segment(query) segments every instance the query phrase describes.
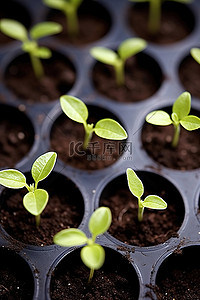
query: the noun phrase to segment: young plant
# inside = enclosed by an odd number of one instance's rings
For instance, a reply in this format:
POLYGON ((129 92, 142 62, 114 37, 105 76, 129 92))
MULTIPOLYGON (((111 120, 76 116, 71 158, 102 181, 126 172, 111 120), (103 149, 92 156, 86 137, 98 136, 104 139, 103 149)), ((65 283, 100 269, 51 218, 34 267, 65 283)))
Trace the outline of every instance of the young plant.
POLYGON ((44 3, 48 6, 55 9, 59 10, 63 12, 66 18, 68 32, 71 37, 77 36, 79 32, 78 16, 77 11, 83 0, 43 0, 44 3))
MULTIPOLYGON (((159 29, 160 29, 161 15, 162 5, 166 0, 131 0, 129 1, 136 2, 140 2, 138 3, 145 2, 149 2, 149 8, 148 25, 148 29, 149 31, 152 35, 158 33, 159 29)), ((169 1, 179 2, 184 3, 190 3, 194 0, 167 0, 169 1)))
POLYGON ((29 186, 26 182, 26 178, 23 173, 15 169, 9 169, 0 171, 0 184, 7 188, 17 189, 25 187, 27 188, 28 192, 23 199, 23 204, 26 210, 30 213, 35 216, 36 222, 36 226, 39 226, 40 220, 40 216, 42 212, 45 208, 47 204, 49 196, 46 190, 42 189, 38 189, 38 183, 44 179, 49 175, 53 168, 55 164, 57 155, 55 152, 47 152, 36 159, 32 166, 31 170, 32 176, 35 182, 29 186))
POLYGON ((199 65, 200 63, 200 48, 192 48, 190 52, 192 56, 196 61, 199 65))
POLYGON ((42 64, 40 59, 46 59, 50 58, 52 54, 49 48, 45 47, 40 47, 38 44, 38 39, 51 35, 56 34, 62 31, 62 27, 60 24, 53 22, 45 22, 39 23, 35 25, 31 28, 29 32, 27 30, 24 25, 19 22, 15 20, 9 19, 0 19, 0 30, 5 34, 14 39, 21 41, 22 45, 21 46, 22 50, 28 53, 30 57, 32 65, 35 75, 38 79, 44 76, 44 72, 42 64))
POLYGON ((146 41, 140 38, 129 38, 121 43, 117 49, 117 53, 114 51, 108 48, 100 47, 94 47, 90 50, 90 54, 97 60, 103 63, 110 65, 114 67, 117 85, 120 86, 125 84, 125 63, 128 58, 134 55, 135 55, 143 50, 147 47, 147 45, 146 41))
POLYGON ((162 210, 167 208, 167 204, 161 197, 154 195, 148 195, 143 201, 141 198, 144 192, 144 187, 142 182, 136 174, 131 168, 128 168, 126 172, 127 174, 128 185, 131 192, 134 196, 138 198, 138 220, 141 221, 142 221, 143 217, 144 208, 159 209, 161 209, 162 210))
POLYGON ((174 133, 172 141, 172 147, 175 148, 177 147, 179 141, 180 131, 180 125, 182 125, 186 130, 191 131, 200 128, 200 118, 197 118, 199 117, 193 115, 189 115, 189 114, 191 107, 191 97, 190 93, 186 92, 184 92, 177 98, 172 107, 172 113, 170 118, 170 116, 167 112, 160 110, 150 112, 146 117, 146 121, 151 124, 163 126, 167 126, 168 125, 173 124, 174 128, 174 133))
POLYGON ((88 115, 88 110, 85 104, 79 99, 75 97, 67 95, 63 95, 65 96, 61 96, 60 101, 61 107, 64 113, 71 119, 79 123, 82 123, 84 127, 85 131, 85 136, 83 144, 83 149, 86 149, 92 137, 93 132, 95 132, 98 136, 106 139, 117 140, 122 140, 127 138, 127 134, 126 132, 120 124, 114 120, 108 118, 99 120, 96 124, 96 125, 87 123, 88 115))
POLYGON ((100 207, 94 211, 89 220, 89 225, 88 223, 89 230, 92 236, 91 238, 88 238, 84 232, 78 229, 73 228, 65 229, 59 232, 54 236, 53 240, 55 244, 65 247, 77 246, 86 244, 88 244, 81 249, 81 258, 83 262, 90 270, 89 278, 89 282, 93 279, 94 270, 101 268, 104 263, 105 259, 105 252, 102 246, 95 242, 97 237, 98 236, 104 233, 109 229, 112 219, 112 217, 110 209, 106 207, 100 207))

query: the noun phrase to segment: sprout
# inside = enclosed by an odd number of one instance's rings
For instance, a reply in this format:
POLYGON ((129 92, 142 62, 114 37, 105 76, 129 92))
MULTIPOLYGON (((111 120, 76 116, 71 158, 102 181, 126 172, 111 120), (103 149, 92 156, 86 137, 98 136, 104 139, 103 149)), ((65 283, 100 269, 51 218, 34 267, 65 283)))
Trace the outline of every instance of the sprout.
POLYGON ((45 47, 40 47, 38 44, 38 39, 51 35, 56 34, 62 31, 62 27, 60 24, 53 22, 45 22, 39 23, 35 25, 31 28, 29 32, 27 30, 24 25, 19 22, 15 20, 9 19, 0 19, 0 30, 5 34, 12 38, 13 38, 22 42, 22 50, 28 53, 30 57, 33 69, 36 77, 40 78, 44 75, 44 71, 40 59, 46 59, 50 58, 52 54, 49 48, 45 47))
POLYGON ((71 119, 79 123, 82 123, 84 127, 85 131, 85 136, 83 144, 83 149, 86 149, 92 137, 93 132, 94 132, 99 136, 106 139, 117 140, 122 140, 127 138, 127 134, 123 127, 117 122, 115 120, 107 118, 106 119, 102 119, 97 122, 95 126, 93 125, 95 124, 87 124, 88 114, 88 110, 85 104, 79 99, 75 97, 67 95, 63 95, 65 96, 61 96, 60 101, 61 107, 64 113, 71 119))
POLYGON ((179 141, 180 131, 180 125, 182 125, 186 130, 191 131, 200 128, 200 118, 197 118, 199 117, 193 115, 189 115, 189 114, 191 107, 191 97, 190 93, 186 92, 184 92, 177 98, 173 105, 172 110, 171 119, 170 116, 167 112, 160 110, 150 112, 146 117, 146 121, 151 124, 165 126, 172 124, 173 124, 174 128, 174 135, 172 141, 172 146, 173 148, 177 147, 179 141))
POLYGON ((0 184, 8 188, 17 189, 25 187, 27 188, 28 192, 23 199, 23 204, 28 212, 35 216, 36 222, 36 226, 39 226, 40 220, 40 216, 42 212, 45 208, 47 204, 49 196, 46 190, 37 188, 39 182, 46 178, 50 173, 54 167, 57 155, 55 152, 47 152, 36 159, 32 166, 31 170, 32 176, 35 182, 29 186, 26 182, 26 178, 23 173, 17 170, 13 169, 9 169, 0 171, 0 184))
POLYGON ((90 54, 97 60, 103 63, 113 66, 115 71, 117 85, 119 86, 124 85, 125 81, 124 68, 125 70, 125 63, 128 58, 134 55, 135 55, 143 50, 147 47, 147 45, 146 41, 140 38, 129 38, 121 43, 118 48, 117 53, 114 51, 108 48, 100 47, 94 47, 90 50, 90 54))
POLYGON ((144 208, 159 209, 161 209, 162 210, 167 208, 167 204, 161 197, 154 195, 148 195, 143 201, 141 198, 144 192, 144 187, 142 182, 138 177, 134 171, 130 168, 128 168, 126 172, 127 174, 128 185, 131 192, 134 196, 138 198, 138 220, 141 221, 142 221, 143 217, 144 208))
POLYGON ((62 11, 66 17, 67 26, 68 32, 71 37, 77 36, 79 32, 79 28, 78 21, 77 11, 83 0, 43 0, 44 3, 48 6, 55 9, 62 11))
POLYGON ((96 237, 104 233, 109 229, 112 219, 112 217, 110 209, 106 207, 100 207, 94 211, 89 220, 89 225, 88 223, 89 230, 92 236, 91 238, 88 238, 84 232, 78 229, 73 228, 65 229, 59 232, 54 236, 53 240, 55 244, 65 247, 77 246, 86 244, 88 244, 81 249, 81 258, 84 264, 90 269, 89 282, 93 279, 94 270, 101 268, 104 263, 105 259, 105 252, 102 246, 95 242, 96 237))
MULTIPOLYGON (((145 2, 149 2, 149 12, 148 25, 148 29, 151 34, 157 34, 160 28, 161 16, 161 10, 162 4, 167 0, 131 0, 129 1, 136 2, 140 2, 138 3, 145 2)), ((194 0, 168 0, 171 1, 183 3, 190 3, 194 0)))
POLYGON ((192 56, 196 61, 199 65, 200 63, 200 48, 192 48, 190 52, 192 56))

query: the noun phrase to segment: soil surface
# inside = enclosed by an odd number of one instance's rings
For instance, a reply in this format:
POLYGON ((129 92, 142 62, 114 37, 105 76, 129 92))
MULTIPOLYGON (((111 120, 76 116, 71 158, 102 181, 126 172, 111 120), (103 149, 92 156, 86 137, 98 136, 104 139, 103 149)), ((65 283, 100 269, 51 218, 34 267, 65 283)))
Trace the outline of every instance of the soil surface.
POLYGON ((144 148, 151 157, 157 162, 169 168, 183 170, 190 170, 195 169, 200 167, 200 143, 199 130, 191 131, 186 131, 181 125, 181 131, 178 145, 175 150, 171 147, 171 143, 173 134, 173 126, 157 126, 145 123, 142 132, 142 142, 144 148))
POLYGON ((79 33, 74 36, 70 36, 68 32, 66 18, 64 14, 59 11, 54 9, 50 10, 49 14, 47 15, 47 19, 61 24, 63 28, 62 32, 56 36, 61 42, 65 43, 69 43, 74 45, 79 46, 94 42, 94 41, 98 40, 104 36, 109 30, 111 26, 111 21, 110 16, 107 10, 99 3, 94 1, 84 0, 78 10, 78 21, 79 33))
MULTIPOLYGON (((53 125, 51 133, 51 149, 57 152, 59 158, 67 164, 72 166, 76 168, 88 170, 94 170, 101 169, 107 167, 116 162, 117 159, 119 159, 123 152, 124 141, 118 141, 103 139, 99 137, 94 133, 93 134, 91 142, 88 144, 88 148, 85 150, 82 148, 84 136, 84 129, 82 124, 74 122, 70 119, 63 113, 55 122, 53 125)), ((89 115, 88 124, 96 124, 97 121, 103 118, 111 118, 117 120, 112 114, 105 110, 100 108, 89 106, 89 115)))
POLYGON ((94 276, 90 284, 88 284, 89 269, 82 264, 79 251, 69 254, 69 258, 64 259, 56 269, 52 277, 50 291, 52 300, 58 300, 69 299, 67 300, 81 299, 94 300, 98 299, 107 300, 120 300, 124 299, 131 300, 138 299, 139 289, 138 279, 134 270, 130 263, 120 255, 112 250, 106 249, 106 260, 102 268, 94 272, 94 276))
POLYGON ((34 132, 31 123, 25 115, 15 108, 1 104, 0 109, 0 134, 1 138, 0 143, 0 167, 12 167, 24 157, 29 151, 34 141, 34 132))
POLYGON ((157 281, 157 286, 155 290, 158 300, 181 299, 186 300, 190 300, 199 299, 200 291, 200 265, 198 257, 199 257, 199 247, 195 247, 198 248, 194 251, 188 251, 187 255, 173 255, 170 259, 165 261, 159 272, 157 276, 158 280, 157 281))
POLYGON ((52 52, 52 56, 50 59, 42 60, 42 64, 44 68, 45 75, 41 79, 37 79, 33 71, 29 56, 26 54, 20 55, 13 60, 7 68, 4 75, 4 82, 8 89, 12 91, 16 97, 27 101, 28 102, 42 102, 44 103, 58 99, 62 95, 69 91, 72 87, 75 81, 75 71, 73 66, 71 62, 64 56, 56 52, 52 52))
POLYGON ((182 223, 184 216, 184 209, 181 197, 177 190, 167 181, 152 173, 147 174, 141 173, 142 175, 137 174, 144 184, 145 191, 142 197, 143 200, 148 195, 152 194, 160 196, 167 202, 168 206, 166 210, 154 210, 145 208, 142 222, 139 222, 137 217, 138 211, 137 199, 132 195, 128 188, 126 176, 120 176, 107 185, 102 194, 100 200, 100 205, 106 206, 110 207, 112 214, 112 223, 109 229, 109 233, 116 238, 125 243, 142 247, 151 246, 163 243, 170 238, 178 236, 177 230, 178 231, 182 223))
POLYGON ((14 300, 18 299, 23 300, 30 300, 33 298, 34 286, 33 277, 28 265, 26 265, 22 258, 13 252, 9 251, 8 249, 4 249, 4 251, 1 247, 0 256, 0 300, 14 300))
POLYGON ((98 92, 111 99, 120 102, 135 102, 140 101, 146 99, 150 97, 158 90, 161 85, 163 78, 162 73, 159 66, 151 57, 144 53, 140 53, 130 58, 126 61, 125 68, 125 86, 117 86, 116 79, 113 67, 99 62, 96 63, 92 72, 92 76, 94 85, 98 92))
MULTIPOLYGON (((13 19, 18 21, 24 25, 27 29, 30 27, 31 23, 31 17, 29 13, 25 7, 19 3, 15 1, 10 0, 8 1, 0 1, 0 19, 5 18, 13 19)), ((2 46, 13 41, 14 41, 14 39, 10 38, 2 33, 1 31, 0 34, 0 45, 2 46)))
POLYGON ((191 96, 196 96, 194 97, 200 98, 200 84, 199 86, 200 78, 200 66, 194 59, 191 55, 188 55, 181 63, 179 69, 179 76, 182 83, 185 89, 193 95, 191 96))
POLYGON ((132 30, 139 36, 149 41, 159 44, 170 44, 178 41, 184 38, 190 34, 193 29, 195 25, 194 17, 188 6, 184 5, 180 3, 173 3, 170 1, 166 1, 162 6, 161 23, 159 31, 154 35, 150 34, 148 30, 148 21, 149 7, 149 3, 138 3, 130 7, 129 12, 128 18, 129 20, 129 24, 132 30))
POLYGON ((84 212, 84 205, 82 197, 79 191, 71 181, 59 174, 53 173, 43 182, 38 187, 46 189, 49 194, 49 200, 45 209, 42 213, 39 227, 37 228, 35 224, 35 217, 26 211, 23 205, 23 197, 28 190, 23 189, 14 191, 6 188, 1 195, 0 199, 2 204, 0 214, 1 224, 5 231, 13 238, 24 243, 41 246, 53 244, 53 236, 59 231, 71 227, 78 227, 82 220, 84 212))

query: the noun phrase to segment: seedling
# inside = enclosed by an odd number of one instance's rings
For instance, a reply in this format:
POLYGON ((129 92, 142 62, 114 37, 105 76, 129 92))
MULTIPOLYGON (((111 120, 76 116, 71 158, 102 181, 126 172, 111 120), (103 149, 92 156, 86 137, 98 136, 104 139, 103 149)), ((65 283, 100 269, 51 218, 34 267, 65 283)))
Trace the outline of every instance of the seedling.
POLYGON ((75 97, 67 95, 63 95, 65 96, 61 96, 60 101, 61 107, 64 113, 71 119, 79 123, 82 123, 84 127, 85 131, 85 136, 83 144, 83 149, 86 149, 92 137, 93 132, 95 132, 98 136, 106 139, 117 140, 122 140, 127 138, 127 134, 123 127, 117 122, 115 120, 111 119, 108 118, 99 120, 96 124, 96 125, 87 123, 88 115, 88 110, 85 104, 79 99, 75 97))
MULTIPOLYGON (((157 34, 160 28, 161 16, 162 5, 166 0, 131 0, 129 1, 136 2, 140 2, 138 3, 145 2, 149 2, 149 8, 148 25, 148 29, 149 31, 152 35, 157 34)), ((190 3, 194 0, 167 0, 169 1, 179 2, 184 3, 190 3)))
POLYGON ((115 71, 116 81, 118 86, 121 86, 125 84, 125 63, 128 58, 134 55, 135 55, 143 50, 147 47, 147 45, 146 41, 140 38, 129 38, 121 43, 117 49, 117 53, 114 51, 108 48, 102 47, 94 47, 90 50, 90 54, 97 60, 103 63, 113 66, 115 71))
POLYGON ((154 195, 148 195, 143 201, 141 198, 144 192, 144 187, 142 182, 136 174, 131 168, 128 168, 126 172, 127 174, 128 185, 131 192, 134 196, 138 198, 138 220, 141 221, 142 221, 143 217, 144 208, 159 209, 163 210, 167 208, 167 204, 161 197, 154 195))
POLYGON ((199 117, 193 115, 189 115, 189 114, 191 107, 191 97, 190 93, 186 92, 184 92, 177 98, 172 107, 172 110, 171 119, 170 116, 167 112, 160 110, 150 112, 146 117, 146 121, 151 124, 163 126, 167 126, 168 125, 173 124, 174 128, 174 133, 172 141, 171 147, 176 148, 178 144, 180 135, 180 125, 182 125, 186 130, 191 131, 200 128, 200 118, 197 118, 199 117))
POLYGON ((46 190, 42 189, 38 189, 38 183, 47 177, 50 173, 54 167, 57 155, 55 152, 47 152, 36 159, 32 166, 31 170, 32 176, 35 182, 29 186, 26 182, 26 178, 23 173, 15 169, 9 169, 0 171, 0 184, 7 188, 17 189, 25 187, 27 188, 28 192, 23 199, 23 204, 26 210, 30 213, 35 216, 36 222, 36 226, 38 227, 40 223, 40 216, 42 212, 45 208, 47 204, 49 196, 46 190))
POLYGON ((192 56, 196 61, 199 65, 200 63, 200 48, 192 48, 190 52, 192 56))
POLYGON ((77 11, 83 0, 43 0, 46 5, 52 8, 59 10, 63 12, 66 18, 68 32, 71 37, 77 36, 79 32, 78 16, 77 11))
POLYGON ((29 32, 27 30, 24 25, 19 22, 15 20, 9 19, 0 19, 0 30, 5 34, 14 39, 21 41, 22 45, 21 46, 22 50, 28 53, 30 57, 32 65, 35 75, 38 79, 44 76, 44 72, 42 64, 40 59, 46 59, 51 58, 52 54, 49 48, 45 47, 40 47, 38 44, 38 39, 51 35, 56 34, 62 31, 62 26, 54 22, 45 22, 39 23, 35 25, 31 28, 29 32))
POLYGON ((54 236, 53 240, 55 244, 65 247, 77 246, 86 244, 88 244, 81 249, 81 258, 83 262, 90 270, 89 278, 88 282, 91 282, 94 274, 94 270, 101 268, 104 263, 105 259, 105 252, 102 246, 95 242, 97 237, 98 236, 104 233, 109 229, 112 219, 112 217, 110 209, 106 207, 100 207, 94 211, 89 220, 89 225, 88 223, 89 230, 92 236, 91 238, 88 238, 84 232, 78 229, 74 228, 65 229, 59 232, 54 236))

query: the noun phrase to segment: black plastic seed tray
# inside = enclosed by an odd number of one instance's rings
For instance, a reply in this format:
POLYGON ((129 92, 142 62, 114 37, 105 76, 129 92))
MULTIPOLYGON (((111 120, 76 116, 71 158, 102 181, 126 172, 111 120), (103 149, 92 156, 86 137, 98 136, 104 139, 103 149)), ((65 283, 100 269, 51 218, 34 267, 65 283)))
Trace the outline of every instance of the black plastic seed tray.
MULTIPOLYGON (((58 158, 54 172, 59 173, 68 178, 78 187, 83 198, 84 210, 83 219, 78 227, 88 234, 87 224, 91 214, 100 204, 102 197, 108 189, 121 176, 122 182, 125 176, 125 172, 128 167, 132 168, 142 176, 149 176, 150 180, 154 186, 164 183, 172 187, 180 198, 181 215, 182 220, 176 236, 154 246, 140 247, 133 244, 125 243, 114 237, 108 232, 99 237, 98 241, 101 245, 118 253, 119 256, 128 257, 133 274, 133 280, 131 284, 135 286, 135 291, 134 299, 157 299, 152 287, 159 282, 160 268, 163 263, 176 252, 183 248, 192 256, 199 260, 200 240, 200 218, 198 214, 200 193, 199 168, 185 171, 171 169, 163 166, 152 159, 143 148, 141 137, 142 129, 146 114, 153 110, 171 106, 175 100, 185 89, 179 78, 179 66, 182 60, 188 55, 191 48, 200 46, 200 2, 196 0, 188 6, 194 18, 194 27, 190 34, 182 40, 166 45, 160 45, 149 41, 144 54, 150 56, 159 67, 163 78, 161 85, 153 95, 143 100, 136 102, 117 102, 97 92, 92 80, 92 71, 96 63, 89 53, 90 47, 98 45, 116 49, 120 43, 127 38, 137 36, 130 28, 128 21, 128 12, 134 3, 124 0, 118 0, 112 1, 101 0, 97 1, 108 11, 111 21, 110 29, 102 38, 94 42, 81 46, 77 46, 60 42, 57 37, 47 38, 42 42, 69 59, 74 67, 76 76, 74 85, 65 93, 78 97, 90 106, 96 106, 112 113, 128 131, 128 137, 126 150, 116 162, 101 170, 81 170, 67 164, 58 158)), ((45 103, 27 101, 16 97, 4 84, 4 75, 7 67, 14 58, 21 52, 19 42, 13 41, 0 47, 0 65, 1 79, 0 83, 1 109, 6 106, 12 107, 28 118, 33 135, 33 143, 27 154, 15 163, 15 167, 23 172, 29 172, 32 164, 39 155, 50 150, 50 135, 54 123, 61 114, 61 110, 58 98, 53 101, 45 103)), ((25 244, 14 239, 1 227, 0 232, 0 242, 2 253, 6 257, 7 251, 17 253, 28 266, 27 271, 32 281, 33 300, 51 299, 50 292, 52 273, 58 264, 62 264, 62 260, 74 252, 75 248, 64 248, 53 244, 49 246, 37 246, 25 244)), ((39 0, 33 1, 14 1, 25 8, 30 17, 30 26, 45 19, 48 9, 39 0)), ((192 96, 192 109, 199 113, 200 107, 200 99, 192 96)))

